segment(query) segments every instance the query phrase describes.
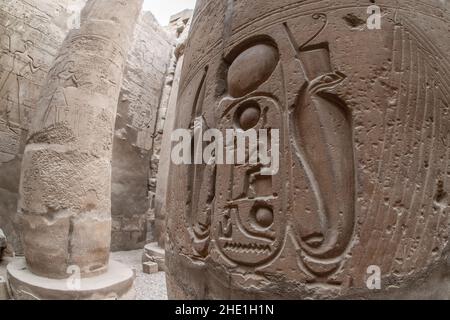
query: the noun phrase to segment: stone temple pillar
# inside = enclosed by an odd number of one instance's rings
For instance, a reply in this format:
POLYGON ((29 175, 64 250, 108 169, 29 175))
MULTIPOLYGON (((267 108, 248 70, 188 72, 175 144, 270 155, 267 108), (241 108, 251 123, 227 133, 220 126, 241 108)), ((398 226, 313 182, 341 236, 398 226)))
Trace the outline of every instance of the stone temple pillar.
MULTIPOLYGON (((176 23, 171 23, 170 28, 176 28, 177 33, 181 32, 178 37, 176 46, 170 64, 166 85, 163 91, 159 112, 158 127, 153 144, 154 148, 153 160, 157 160, 157 172, 153 172, 156 177, 157 184, 153 197, 154 227, 154 237, 157 241, 148 243, 144 248, 143 259, 142 258, 144 270, 151 270, 150 266, 154 265, 153 270, 165 271, 165 250, 164 252, 166 233, 166 204, 167 198, 166 194, 170 173, 171 163, 170 159, 171 149, 171 134, 174 128, 177 110, 177 103, 179 84, 183 63, 184 51, 190 29, 192 18, 192 11, 184 12, 189 18, 188 22, 179 18, 176 23)), ((156 167, 155 162, 151 165, 156 167)))
MULTIPOLYGON (((450 298, 449 294, 450 134, 450 44, 446 36, 450 18, 448 2, 437 0, 346 0, 332 1, 300 0, 198 0, 180 82, 176 128, 191 129, 201 122, 203 129, 214 128, 225 134, 227 129, 268 129, 272 134, 272 147, 279 145, 280 167, 269 176, 263 174, 267 163, 226 165, 210 163, 172 166, 168 193, 166 259, 169 298, 292 299, 313 298, 450 298)), ((235 144, 230 140, 226 150, 232 150, 235 144)))
POLYGON ((56 58, 43 88, 26 148, 22 168, 19 207, 25 256, 26 261, 16 261, 8 266, 8 276, 15 298, 55 299, 62 298, 75 299, 132 298, 133 272, 120 264, 109 261, 111 234, 111 161, 113 134, 117 105, 127 54, 136 21, 142 5, 142 0, 89 0, 82 13, 81 27, 69 34, 56 58), (75 281, 71 284, 66 279, 71 275, 75 281), (77 276, 81 277, 81 286, 77 286, 77 276))

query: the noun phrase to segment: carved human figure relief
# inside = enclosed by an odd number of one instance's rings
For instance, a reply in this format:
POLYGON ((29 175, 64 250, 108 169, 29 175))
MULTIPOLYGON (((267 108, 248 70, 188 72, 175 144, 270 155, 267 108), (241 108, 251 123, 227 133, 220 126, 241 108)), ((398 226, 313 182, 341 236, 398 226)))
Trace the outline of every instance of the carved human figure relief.
POLYGON ((16 102, 12 104, 6 104, 6 109, 1 112, 9 128, 11 123, 18 125, 22 128, 26 125, 21 121, 25 120, 23 116, 24 112, 21 100, 21 83, 22 79, 27 78, 36 73, 41 67, 37 65, 34 59, 31 55, 30 51, 33 45, 33 42, 29 40, 23 41, 23 49, 12 51, 11 44, 11 39, 8 34, 7 40, 8 38, 7 44, 9 45, 9 49, 3 49, 9 51, 12 55, 12 65, 11 69, 7 71, 5 76, 2 77, 2 81, 0 84, 0 97, 5 97, 7 101, 16 102), (16 113, 14 116, 13 113, 16 109, 16 113))
POLYGON ((76 88, 79 86, 79 80, 74 70, 75 68, 75 61, 67 61, 62 64, 55 65, 50 72, 50 76, 56 78, 58 85, 52 90, 46 91, 42 97, 40 102, 46 105, 45 111, 40 120, 43 127, 51 126, 59 122, 60 120, 58 116, 58 108, 64 107, 68 107, 70 102, 68 100, 66 89, 71 87, 76 88), (48 118, 52 115, 51 119, 48 118))

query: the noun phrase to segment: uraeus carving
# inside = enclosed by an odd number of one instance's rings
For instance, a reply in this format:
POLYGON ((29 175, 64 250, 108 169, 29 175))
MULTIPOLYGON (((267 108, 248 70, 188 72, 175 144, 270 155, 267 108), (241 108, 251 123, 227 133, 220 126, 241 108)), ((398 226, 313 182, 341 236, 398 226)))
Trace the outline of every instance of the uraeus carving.
POLYGON ((313 19, 323 19, 323 27, 309 40, 304 44, 298 47, 294 36, 285 22, 284 26, 288 37, 295 51, 295 56, 302 68, 306 82, 299 91, 296 103, 289 109, 289 117, 292 149, 296 159, 305 172, 316 201, 319 232, 303 235, 301 230, 294 225, 297 235, 297 240, 301 248, 301 257, 305 268, 315 276, 326 279, 340 267, 343 255, 346 251, 352 239, 355 220, 355 171, 353 145, 351 111, 337 95, 329 91, 338 85, 345 79, 345 75, 337 71, 332 71, 328 43, 310 44, 315 38, 327 26, 327 17, 322 14, 314 14, 313 19))

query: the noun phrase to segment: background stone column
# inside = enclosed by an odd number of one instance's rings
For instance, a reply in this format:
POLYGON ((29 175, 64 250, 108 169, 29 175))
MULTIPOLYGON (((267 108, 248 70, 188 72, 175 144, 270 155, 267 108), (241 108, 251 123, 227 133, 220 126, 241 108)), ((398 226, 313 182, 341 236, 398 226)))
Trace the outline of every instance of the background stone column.
POLYGON ((68 278, 67 270, 71 266, 78 268, 82 277, 93 277, 108 273, 108 266, 111 236, 111 160, 114 123, 126 58, 134 27, 142 5, 142 0, 90 0, 83 11, 80 29, 72 31, 66 39, 48 75, 46 84, 43 88, 24 156, 21 179, 19 209, 21 220, 23 242, 27 266, 33 275, 54 279, 68 278))
POLYGON ((149 190, 151 201, 151 208, 149 211, 152 217, 147 239, 150 242, 144 247, 143 262, 144 270, 154 270, 165 271, 165 258, 164 247, 165 239, 167 234, 165 221, 166 217, 165 211, 166 207, 166 199, 167 185, 170 178, 171 158, 171 134, 174 128, 177 109, 177 103, 179 84, 183 63, 183 58, 192 19, 192 10, 185 10, 171 17, 169 28, 176 37, 176 42, 168 70, 165 85, 162 92, 161 101, 158 113, 158 117, 155 129, 152 150, 149 190), (149 267, 153 265, 153 269, 149 267))
POLYGON ((171 135, 174 129, 177 109, 177 102, 181 73, 183 65, 184 52, 191 26, 192 18, 192 11, 185 12, 187 22, 180 21, 174 26, 179 26, 176 30, 179 35, 173 56, 174 61, 170 75, 170 90, 165 91, 165 100, 160 110, 161 118, 158 124, 159 125, 158 148, 157 153, 159 165, 158 164, 157 183, 155 193, 155 235, 156 241, 161 248, 164 248, 164 243, 166 235, 165 216, 165 208, 167 185, 170 176, 171 156, 171 135))

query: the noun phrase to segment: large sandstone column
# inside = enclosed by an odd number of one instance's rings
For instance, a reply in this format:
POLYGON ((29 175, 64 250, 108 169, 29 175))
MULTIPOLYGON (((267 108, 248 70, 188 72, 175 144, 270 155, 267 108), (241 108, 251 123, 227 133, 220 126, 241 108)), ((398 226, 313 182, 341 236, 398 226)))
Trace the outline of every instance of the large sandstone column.
POLYGON ((273 176, 261 175, 262 165, 196 165, 172 166, 167 205, 168 239, 165 246, 169 297, 194 299, 211 298, 390 298, 450 298, 449 260, 450 126, 450 44, 443 35, 449 31, 449 2, 436 0, 376 0, 381 10, 381 29, 373 29, 373 1, 351 0, 327 1, 308 0, 252 1, 199 0, 185 57, 179 94, 177 128, 191 129, 197 119, 207 128, 228 129, 278 129, 280 133, 280 170, 273 176))
POLYGON ((9 266, 10 283, 18 298, 28 297, 41 298, 115 298, 128 297, 132 284, 132 272, 115 263, 109 264, 109 256, 111 233, 111 159, 113 132, 117 105, 127 54, 135 23, 141 8, 142 0, 89 0, 83 11, 80 29, 72 31, 66 39, 49 73, 46 84, 43 88, 26 148, 22 168, 19 208, 27 270, 25 275, 18 262, 9 266), (67 279, 69 272, 79 272, 82 278, 81 291, 72 292, 56 279, 67 279), (39 282, 46 278, 55 279, 49 285, 39 282), (67 296, 61 296, 61 291, 66 291, 67 296))
POLYGON ((161 138, 159 150, 159 162, 157 178, 157 184, 155 198, 155 236, 159 246, 163 249, 166 235, 165 216, 165 209, 167 198, 166 194, 168 182, 170 178, 170 168, 171 138, 171 134, 174 129, 177 111, 177 103, 181 73, 183 65, 184 53, 188 36, 190 31, 192 18, 192 12, 189 16, 189 21, 185 24, 181 22, 176 25, 182 24, 182 29, 178 28, 178 32, 183 30, 178 38, 173 58, 174 62, 173 66, 170 92, 167 93, 167 100, 163 106, 166 110, 161 110, 164 119, 160 121, 161 131, 164 133, 161 138))
POLYGON ((174 52, 169 67, 165 86, 162 93, 162 97, 159 109, 159 116, 153 141, 153 151, 151 164, 150 191, 152 202, 152 212, 154 216, 151 238, 157 240, 147 244, 144 248, 143 258, 144 270, 146 264, 151 264, 158 263, 158 271, 165 271, 165 254, 164 247, 167 230, 165 222, 166 216, 165 212, 166 208, 168 182, 170 178, 170 174, 171 134, 175 125, 177 110, 177 103, 179 84, 183 63, 184 52, 192 20, 192 11, 188 10, 174 16, 176 20, 172 20, 169 26, 178 35, 174 52))

